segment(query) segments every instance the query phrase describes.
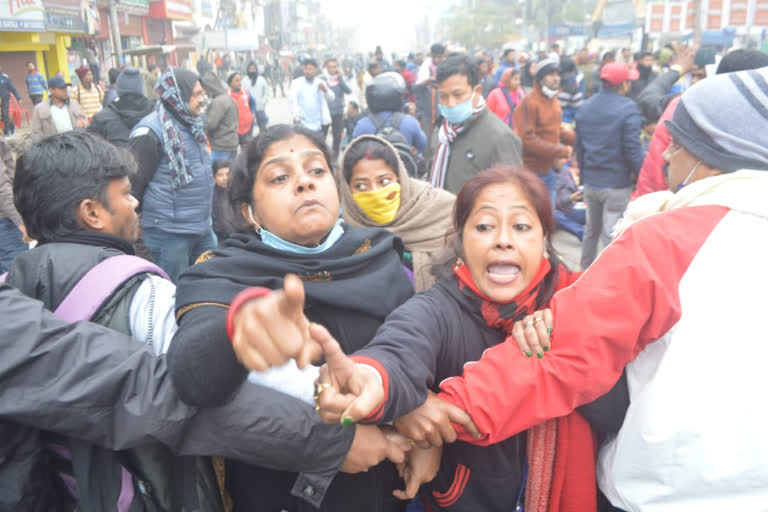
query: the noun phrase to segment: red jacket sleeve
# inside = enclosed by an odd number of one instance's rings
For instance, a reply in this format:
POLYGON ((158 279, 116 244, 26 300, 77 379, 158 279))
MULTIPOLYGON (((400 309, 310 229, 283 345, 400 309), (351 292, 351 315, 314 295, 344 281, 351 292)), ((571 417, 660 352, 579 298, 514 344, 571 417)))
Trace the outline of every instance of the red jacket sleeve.
POLYGON ((653 216, 634 225, 608 247, 576 283, 556 294, 550 304, 554 317, 552 349, 542 360, 523 357, 514 342, 504 342, 486 351, 480 361, 466 365, 462 376, 444 380, 439 397, 467 411, 485 437, 474 439, 457 427, 460 440, 481 445, 493 444, 549 419, 569 414, 578 406, 592 401, 609 391, 619 378, 625 365, 649 344, 663 336, 680 318, 679 282, 698 251, 718 222, 727 214, 728 209, 720 206, 701 206, 684 208, 653 216))

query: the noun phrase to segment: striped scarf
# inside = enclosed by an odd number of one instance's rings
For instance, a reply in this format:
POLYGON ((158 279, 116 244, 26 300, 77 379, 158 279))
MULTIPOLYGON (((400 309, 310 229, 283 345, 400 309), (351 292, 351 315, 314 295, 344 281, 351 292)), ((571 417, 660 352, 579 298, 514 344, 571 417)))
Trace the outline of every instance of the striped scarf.
POLYGON ((189 166, 185 155, 182 136, 174 118, 187 127, 192 133, 196 141, 202 144, 206 141, 202 117, 192 115, 187 104, 183 99, 172 68, 170 66, 159 78, 155 88, 161 100, 156 103, 156 109, 162 125, 162 141, 164 150, 170 162, 170 171, 173 192, 190 183, 193 179, 189 171, 189 166))
MULTIPOLYGON (((466 122, 456 125, 450 123, 444 118, 438 134, 438 142, 432 167, 430 181, 433 187, 440 189, 444 188, 450 154, 450 146, 458 136, 466 128, 466 122)), ((478 96, 478 104, 474 109, 470 119, 474 118, 478 115, 485 109, 486 105, 485 101, 482 96, 478 96)))

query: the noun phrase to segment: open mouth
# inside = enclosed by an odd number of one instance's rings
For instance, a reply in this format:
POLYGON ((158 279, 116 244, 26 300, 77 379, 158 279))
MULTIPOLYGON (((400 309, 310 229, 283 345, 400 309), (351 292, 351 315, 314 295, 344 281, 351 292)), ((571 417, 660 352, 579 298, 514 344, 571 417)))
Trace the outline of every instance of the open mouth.
POLYGON ((493 283, 503 285, 512 283, 520 276, 521 270, 520 266, 511 262, 496 262, 488 265, 486 270, 488 279, 493 283))

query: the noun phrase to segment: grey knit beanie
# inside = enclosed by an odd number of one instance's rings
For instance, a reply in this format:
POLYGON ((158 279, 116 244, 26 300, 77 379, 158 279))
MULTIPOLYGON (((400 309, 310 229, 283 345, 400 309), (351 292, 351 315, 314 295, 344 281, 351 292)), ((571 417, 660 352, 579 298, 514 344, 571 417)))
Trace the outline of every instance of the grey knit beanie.
POLYGON ((731 172, 743 169, 768 170, 768 132, 765 128, 768 121, 768 68, 718 75, 699 82, 684 93, 675 111, 673 119, 665 122, 672 137, 688 151, 708 165, 725 172, 731 172))
POLYGON ((133 67, 125 67, 120 73, 116 81, 118 97, 129 93, 144 95, 144 83, 139 70, 133 67))

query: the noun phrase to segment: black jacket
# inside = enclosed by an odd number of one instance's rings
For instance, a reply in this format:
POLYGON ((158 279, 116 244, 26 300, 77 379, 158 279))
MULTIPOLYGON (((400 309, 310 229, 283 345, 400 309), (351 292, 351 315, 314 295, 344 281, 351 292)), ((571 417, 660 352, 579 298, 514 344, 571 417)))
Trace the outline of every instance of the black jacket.
MULTIPOLYGON (((439 393, 439 385, 444 379, 461 375, 466 362, 479 360, 485 350, 503 341, 506 336, 502 330, 490 327, 472 307, 455 283, 454 277, 439 282, 432 288, 417 295, 392 313, 369 346, 354 355, 369 357, 380 363, 388 375, 389 389, 381 422, 389 422, 410 412, 424 403, 428 389, 439 393)), ((519 494, 526 454, 525 432, 486 448, 458 441, 444 447, 440 469, 436 478, 421 488, 421 496, 433 510, 503 512, 512 510, 519 494), (434 495, 451 494, 456 501, 448 506, 439 507, 434 495), (459 465, 470 469, 462 474, 459 465)), ((628 404, 626 382, 620 381, 611 393, 613 400, 604 402, 602 408, 597 400, 590 410, 580 410, 590 422, 597 418, 596 430, 618 431, 628 404)))
POLYGON ((153 110, 156 103, 142 95, 134 94, 126 94, 112 101, 105 107, 95 114, 88 130, 101 136, 113 144, 126 147, 130 145, 130 134, 136 124, 153 110))
MULTIPOLYGON (((351 353, 369 342, 388 314, 412 295, 413 287, 402 267, 402 242, 388 231, 343 225, 344 233, 334 245, 321 254, 305 255, 284 252, 265 245, 255 233, 238 233, 229 238, 213 253, 214 257, 192 267, 181 275, 177 292, 177 315, 179 327, 169 353, 172 374, 176 387, 184 398, 195 404, 208 406, 226 402, 248 374, 234 354, 225 327, 228 305, 239 292, 255 285, 279 290, 287 273, 297 274, 305 281, 305 312, 309 320, 324 325, 339 342, 345 352, 351 353)), ((325 511, 397 511, 405 507, 390 494, 400 482, 394 467, 387 461, 365 473, 350 475, 341 473, 322 484, 314 485, 310 496, 295 474, 274 471, 242 464, 227 464, 227 484, 238 510, 300 511, 304 505, 292 496, 302 496, 325 511)), ((340 429, 338 443, 348 443, 354 429, 340 429)), ((310 423, 321 423, 318 415, 310 423)), ((310 405, 303 406, 314 412, 310 405)))
MULTIPOLYGON (((275 400, 275 392, 256 385, 243 386, 226 406, 215 409, 198 409, 181 403, 169 378, 165 358, 156 356, 149 347, 117 332, 86 323, 69 325, 43 310, 44 305, 2 285, 0 289, 0 445, 0 511, 55 511, 66 504, 65 495, 50 472, 46 453, 40 449, 40 429, 84 440, 112 450, 120 450, 151 442, 161 442, 179 455, 218 455, 235 458, 268 467, 306 472, 299 477, 303 485, 310 486, 334 473, 345 457, 352 439, 339 438, 340 427, 314 423, 315 411, 294 400, 275 400)), ((20 280, 18 285, 29 287, 51 307, 55 306, 76 282, 75 271, 88 263, 82 254, 66 253, 57 268, 57 275, 70 277, 52 286, 30 276, 54 275, 47 266, 27 267, 28 280, 20 280)), ((110 249, 96 251, 105 255, 120 253, 110 249)), ((13 281, 18 270, 12 269, 8 277, 13 281)))

